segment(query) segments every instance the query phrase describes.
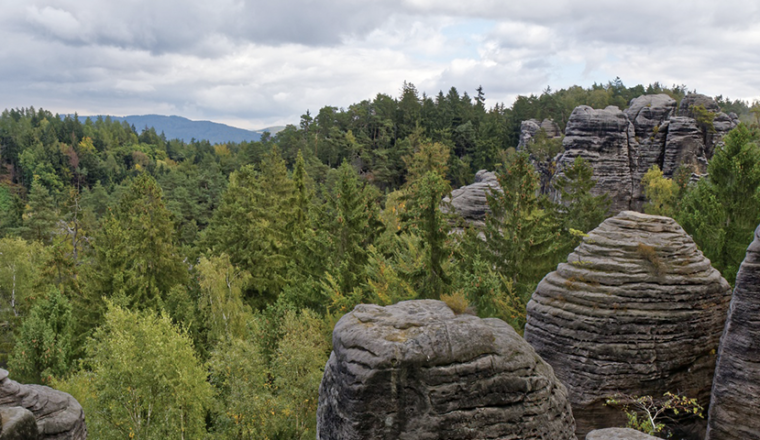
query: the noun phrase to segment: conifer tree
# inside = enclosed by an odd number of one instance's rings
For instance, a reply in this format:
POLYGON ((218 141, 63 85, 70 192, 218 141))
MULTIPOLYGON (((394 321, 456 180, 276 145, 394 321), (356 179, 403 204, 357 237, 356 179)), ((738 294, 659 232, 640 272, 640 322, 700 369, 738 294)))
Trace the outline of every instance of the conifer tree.
POLYGON ((35 176, 29 196, 28 204, 23 217, 24 221, 23 225, 28 239, 35 240, 48 244, 52 241, 52 236, 57 217, 54 200, 45 186, 42 182, 39 177, 35 176))
POLYGON ((486 252, 497 272, 521 286, 528 286, 539 281, 556 264, 555 257, 559 242, 559 230, 551 214, 546 208, 546 201, 538 195, 539 179, 526 153, 517 153, 510 158, 504 170, 498 174, 499 188, 487 196, 490 213, 486 216, 484 233, 486 252))
POLYGON ((425 275, 415 283, 422 297, 436 298, 445 292, 451 281, 445 267, 451 256, 449 240, 449 225, 444 214, 440 209, 443 197, 451 193, 451 186, 445 176, 448 169, 449 147, 439 143, 422 143, 417 152, 406 160, 409 171, 406 188, 406 224, 412 233, 419 234, 423 242, 425 257, 425 275))

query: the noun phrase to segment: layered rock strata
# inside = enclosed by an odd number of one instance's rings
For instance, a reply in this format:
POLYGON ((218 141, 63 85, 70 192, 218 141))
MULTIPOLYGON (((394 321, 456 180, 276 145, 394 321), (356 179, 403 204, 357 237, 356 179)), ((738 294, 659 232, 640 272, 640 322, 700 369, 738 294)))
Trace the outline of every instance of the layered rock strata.
POLYGON ((754 240, 747 250, 746 256, 738 272, 724 332, 721 339, 709 413, 707 440, 717 440, 740 439, 745 440, 760 439, 760 362, 760 226, 755 232, 754 240))
POLYGON ((559 159, 556 177, 564 175, 564 168, 571 165, 577 156, 581 156, 594 170, 594 176, 597 183, 591 192, 595 195, 609 194, 612 203, 611 210, 618 211, 629 209, 634 189, 631 167, 638 159, 638 146, 635 140, 634 127, 623 112, 613 105, 603 109, 594 109, 588 106, 579 106, 574 109, 569 119, 563 141, 564 153, 559 159))
POLYGON ((556 379, 552 370, 510 326, 498 319, 483 319, 467 314, 456 315, 444 302, 430 300, 404 302, 390 306, 360 305, 338 321, 333 333, 333 351, 326 366, 320 389, 317 416, 317 438, 322 440, 425 439, 574 439, 574 425, 564 386, 556 379))
POLYGON ((569 119, 563 144, 565 152, 557 159, 557 175, 563 175, 562 170, 571 164, 578 155, 589 161, 599 182, 594 190, 595 195, 608 192, 612 201, 612 210, 616 212, 627 209, 642 210, 645 199, 641 180, 651 165, 657 165, 666 177, 672 178, 681 165, 685 165, 696 176, 703 175, 717 145, 721 143, 724 135, 738 124, 737 115, 721 113, 717 103, 707 96, 695 94, 687 95, 676 109, 676 102, 666 94, 640 96, 632 100, 625 113, 612 106, 602 110, 594 110, 587 106, 576 107, 569 119), (715 115, 712 128, 697 122, 693 108, 700 105, 715 115))
POLYGON ((84 413, 80 404, 69 394, 41 385, 30 385, 20 384, 10 379, 6 370, 0 369, 0 407, 14 407, 18 406, 28 409, 35 417, 40 440, 84 440, 87 436, 84 413))
POLYGON ((672 219, 626 211, 607 220, 589 234, 564 263, 540 282, 527 306, 525 338, 554 369, 556 375, 567 387, 580 438, 593 429, 626 425, 626 419, 621 409, 605 406, 605 399, 617 393, 660 396, 669 391, 697 398, 704 407, 708 404, 719 338, 722 331, 731 292, 728 284, 697 248, 690 236, 672 219))

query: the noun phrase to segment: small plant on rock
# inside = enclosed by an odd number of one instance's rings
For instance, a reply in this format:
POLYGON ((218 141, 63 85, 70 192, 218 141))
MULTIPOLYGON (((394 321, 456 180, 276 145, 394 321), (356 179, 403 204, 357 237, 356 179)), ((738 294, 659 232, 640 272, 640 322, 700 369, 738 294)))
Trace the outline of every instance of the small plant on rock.
POLYGON ((703 418, 704 408, 698 404, 696 399, 667 392, 660 398, 649 396, 637 396, 618 393, 606 400, 607 405, 621 407, 628 419, 627 427, 652 435, 669 432, 666 422, 675 422, 675 417, 688 416, 703 418))

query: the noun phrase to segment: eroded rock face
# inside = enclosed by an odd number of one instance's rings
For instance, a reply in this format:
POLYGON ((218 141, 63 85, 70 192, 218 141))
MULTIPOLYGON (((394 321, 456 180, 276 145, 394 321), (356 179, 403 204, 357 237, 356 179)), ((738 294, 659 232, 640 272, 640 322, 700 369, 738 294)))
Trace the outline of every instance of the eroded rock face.
POLYGON ((635 140, 634 127, 625 114, 615 106, 610 106, 602 110, 594 109, 588 106, 579 106, 574 109, 568 121, 563 145, 565 152, 558 160, 556 177, 564 176, 564 168, 571 165, 577 156, 581 156, 594 170, 594 176, 597 183, 591 192, 595 195, 609 194, 612 203, 611 210, 618 211, 630 209, 633 191, 632 165, 638 161, 638 145, 635 140))
POLYGON ((333 332, 333 351, 327 364, 320 389, 317 416, 317 438, 322 440, 425 439, 473 439, 494 438, 547 439, 574 439, 574 423, 564 388, 556 379, 551 369, 510 326, 498 319, 482 319, 468 314, 456 315, 443 302, 430 300, 405 301, 391 306, 359 305, 339 321, 333 332))
POLYGON ((709 413, 707 440, 715 440, 740 439, 745 440, 760 439, 760 359, 760 226, 755 232, 755 237, 738 272, 724 333, 721 339, 709 413))
POLYGON ((593 429, 626 425, 626 419, 621 409, 604 406, 605 399, 617 393, 660 396, 669 391, 697 398, 704 407, 708 404, 718 344, 730 298, 730 286, 697 248, 690 236, 672 219, 627 211, 607 220, 589 234, 564 263, 541 281, 528 304, 525 338, 554 369, 556 375, 567 388, 580 439, 593 429))
POLYGON ((0 407, 12 407, 19 406, 31 411, 35 417, 40 439, 45 440, 85 440, 87 436, 84 413, 80 404, 69 394, 41 385, 30 385, 20 384, 10 379, 6 370, 0 369, 0 407))
POLYGON ((584 105, 576 108, 569 119, 563 144, 565 151, 557 160, 557 175, 579 155, 590 162, 598 182, 595 194, 608 193, 612 201, 612 212, 630 209, 642 211, 645 200, 641 180, 652 165, 656 165, 662 170, 665 177, 672 178, 681 164, 686 165, 697 178, 705 174, 708 161, 726 133, 738 125, 738 118, 734 114, 726 115, 712 98, 696 94, 687 95, 676 110, 676 101, 664 94, 641 96, 632 100, 628 109, 621 113, 615 106, 598 111, 584 105), (696 122, 692 108, 696 105, 704 105, 706 110, 715 113, 712 130, 696 122))
POLYGON ((484 226, 484 219, 489 210, 487 202, 487 195, 493 189, 500 188, 495 173, 484 170, 480 170, 476 174, 474 183, 452 191, 450 199, 448 196, 442 201, 450 203, 453 211, 464 219, 468 223, 480 227, 484 226))

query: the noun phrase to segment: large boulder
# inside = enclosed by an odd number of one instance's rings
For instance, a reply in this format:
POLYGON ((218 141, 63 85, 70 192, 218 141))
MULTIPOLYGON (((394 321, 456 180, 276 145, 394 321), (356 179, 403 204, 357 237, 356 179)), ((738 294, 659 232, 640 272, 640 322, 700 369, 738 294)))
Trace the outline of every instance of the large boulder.
POLYGON ((605 399, 617 393, 660 396, 669 391, 695 398, 704 406, 708 404, 718 344, 731 294, 730 286, 697 248, 690 236, 672 219, 627 211, 607 220, 589 234, 564 263, 540 282, 527 306, 525 338, 554 369, 556 375, 568 389, 579 438, 594 429, 626 425, 626 419, 621 409, 605 406, 605 399))
POLYGON ((34 415, 28 409, 21 407, 0 407, 0 420, 2 423, 2 428, 0 434, 0 440, 37 440, 40 436, 34 415))
POLYGON ((84 440, 87 436, 84 413, 80 404, 69 394, 45 386, 20 384, 10 379, 6 370, 0 369, 0 407, 14 407, 18 406, 28 409, 35 417, 40 440, 84 440))
POLYGON ((723 335, 721 339, 709 413, 707 440, 717 440, 740 439, 745 440, 760 439, 760 362, 760 226, 755 232, 755 237, 748 249, 744 260, 739 269, 723 335))
POLYGON ((406 301, 392 306, 360 305, 338 321, 333 333, 333 351, 326 366, 320 389, 317 416, 317 438, 324 440, 422 439, 426 440, 504 438, 537 439, 574 439, 574 423, 564 388, 555 377, 552 370, 510 326, 498 319, 483 319, 467 314, 456 314, 443 302, 431 300, 406 301))
POLYGON ((638 145, 635 140, 634 127, 624 113, 613 105, 601 110, 585 106, 579 106, 574 109, 568 120, 565 137, 563 141, 564 152, 558 160, 556 178, 564 175, 564 168, 571 166, 577 156, 581 156, 593 169, 596 185, 591 192, 595 195, 609 194, 612 204, 611 209, 616 212, 630 209, 634 191, 632 167, 638 160, 638 145))
POLYGON ((452 191, 451 196, 443 199, 444 205, 444 211, 450 211, 445 205, 449 204, 453 212, 460 216, 469 224, 480 227, 484 226, 485 217, 489 210, 487 202, 487 196, 493 190, 500 188, 497 178, 494 172, 489 172, 485 170, 480 170, 476 174, 474 183, 452 191))

